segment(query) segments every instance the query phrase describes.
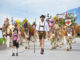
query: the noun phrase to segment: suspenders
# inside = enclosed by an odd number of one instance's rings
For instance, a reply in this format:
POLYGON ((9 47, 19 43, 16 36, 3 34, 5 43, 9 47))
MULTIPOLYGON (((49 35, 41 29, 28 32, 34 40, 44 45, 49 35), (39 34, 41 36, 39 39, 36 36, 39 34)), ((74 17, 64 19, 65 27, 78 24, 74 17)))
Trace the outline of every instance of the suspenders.
POLYGON ((40 21, 39 23, 39 30, 40 32, 40 27, 43 27, 44 32, 45 30, 45 21, 43 26, 40 25, 40 21))

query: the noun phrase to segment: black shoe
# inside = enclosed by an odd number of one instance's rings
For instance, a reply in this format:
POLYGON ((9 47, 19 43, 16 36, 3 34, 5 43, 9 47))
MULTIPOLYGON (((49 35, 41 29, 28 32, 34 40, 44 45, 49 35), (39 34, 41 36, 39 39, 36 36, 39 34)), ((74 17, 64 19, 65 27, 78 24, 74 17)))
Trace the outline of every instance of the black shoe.
POLYGON ((41 53, 43 56, 44 52, 44 49, 41 49, 41 53))
POLYGON ((41 50, 44 52, 44 49, 41 50))
POLYGON ((43 52, 39 53, 42 55, 45 53, 43 52))
POLYGON ((15 53, 12 53, 12 56, 15 56, 15 53))
POLYGON ((16 53, 16 56, 18 56, 18 53, 16 53))

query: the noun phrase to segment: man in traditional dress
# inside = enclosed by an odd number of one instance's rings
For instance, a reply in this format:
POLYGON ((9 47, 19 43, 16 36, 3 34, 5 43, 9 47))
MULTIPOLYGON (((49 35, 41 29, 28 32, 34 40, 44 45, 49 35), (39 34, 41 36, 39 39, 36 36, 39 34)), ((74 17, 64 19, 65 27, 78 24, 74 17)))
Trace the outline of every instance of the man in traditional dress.
POLYGON ((46 21, 45 20, 45 16, 43 15, 40 16, 41 21, 39 22, 39 26, 38 24, 36 29, 39 33, 39 37, 41 50, 41 54, 44 54, 44 42, 46 34, 47 33, 49 32, 49 27, 46 21))

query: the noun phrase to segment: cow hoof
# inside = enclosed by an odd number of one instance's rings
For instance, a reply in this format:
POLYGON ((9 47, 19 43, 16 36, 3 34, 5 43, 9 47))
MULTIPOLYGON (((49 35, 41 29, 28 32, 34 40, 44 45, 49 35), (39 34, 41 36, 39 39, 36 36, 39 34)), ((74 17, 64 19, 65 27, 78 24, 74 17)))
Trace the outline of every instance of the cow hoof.
POLYGON ((50 50, 53 50, 53 48, 50 48, 50 50))
POLYGON ((53 47, 53 49, 56 49, 56 47, 53 47))
POLYGON ((64 45, 64 43, 61 43, 61 45, 64 45))
POLYGON ((37 41, 32 41, 33 43, 37 41))
POLYGON ((56 46, 59 47, 59 45, 56 46))
POLYGON ((27 47, 24 48, 27 49, 27 47))
POLYGON ((56 49, 56 47, 51 47, 50 50, 56 49))
POLYGON ((30 47, 25 47, 25 49, 30 49, 30 47))
POLYGON ((72 49, 72 47, 69 48, 72 49))
POLYGON ((26 48, 29 49, 30 49, 30 47, 26 48))
POLYGON ((70 51, 70 49, 66 49, 66 51, 70 51))
POLYGON ((62 48, 60 45, 59 48, 62 48))

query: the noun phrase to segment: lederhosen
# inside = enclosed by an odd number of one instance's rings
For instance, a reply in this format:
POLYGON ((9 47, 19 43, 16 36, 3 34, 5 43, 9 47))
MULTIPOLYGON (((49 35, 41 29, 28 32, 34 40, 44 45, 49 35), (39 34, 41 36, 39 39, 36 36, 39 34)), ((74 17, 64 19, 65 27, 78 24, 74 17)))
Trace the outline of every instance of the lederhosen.
POLYGON ((46 34, 45 31, 45 22, 44 25, 40 25, 39 23, 39 39, 41 40, 43 37, 45 39, 46 34), (40 27, 43 27, 44 31, 40 31, 40 27))

